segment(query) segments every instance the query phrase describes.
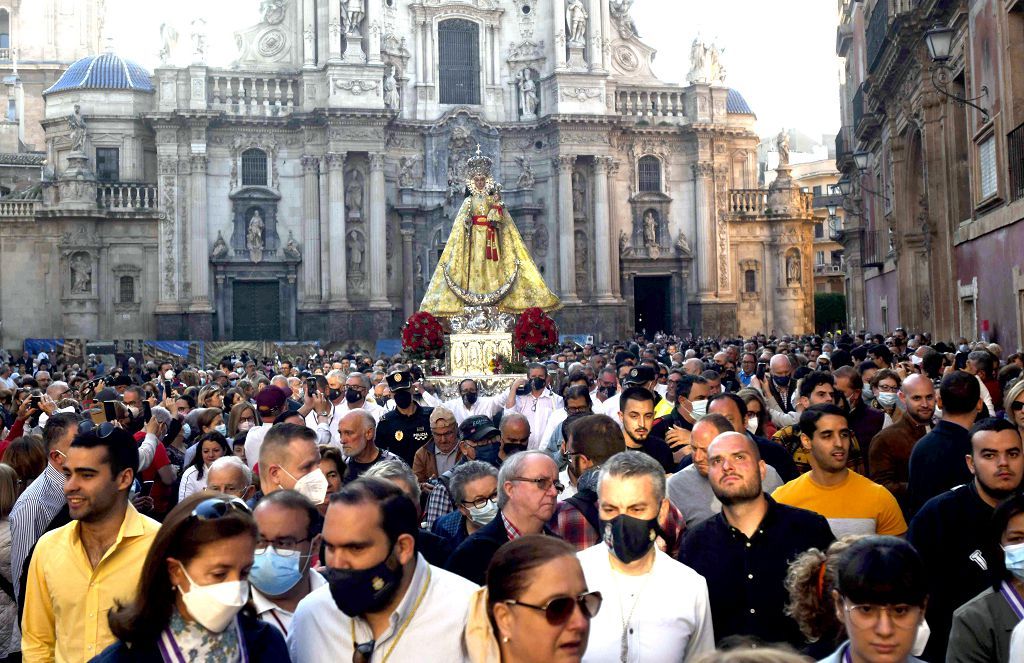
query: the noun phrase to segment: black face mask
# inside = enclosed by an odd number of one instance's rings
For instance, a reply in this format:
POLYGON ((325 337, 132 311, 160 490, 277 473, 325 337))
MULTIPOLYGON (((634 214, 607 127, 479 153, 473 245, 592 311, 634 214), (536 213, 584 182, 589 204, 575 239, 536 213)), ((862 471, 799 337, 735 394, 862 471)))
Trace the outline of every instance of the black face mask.
POLYGON ((355 403, 360 401, 363 397, 361 393, 355 390, 351 389, 347 389, 345 393, 345 398, 348 403, 355 403))
POLYGON ((609 386, 600 388, 602 392, 607 396, 605 397, 610 397, 614 396, 617 391, 617 387, 614 385, 609 386))
POLYGON ((772 378, 777 386, 785 388, 789 386, 790 380, 790 376, 773 376, 772 378))
POLYGON ((488 463, 495 467, 500 465, 499 453, 501 446, 500 442, 493 443, 475 447, 475 459, 484 462, 488 463))
POLYGON ((338 390, 333 388, 329 388, 327 395, 328 395, 329 400, 333 402, 338 400, 342 396, 342 392, 338 390))
POLYGON ((534 391, 539 391, 544 389, 546 385, 546 378, 536 377, 532 379, 531 383, 534 391))
POLYGON ((621 514, 610 520, 602 520, 603 540, 617 558, 624 563, 628 564, 640 559, 647 554, 657 537, 659 528, 657 519, 645 520, 637 518, 625 514, 621 514))
POLYGON ((403 409, 409 407, 413 400, 412 394, 407 390, 398 390, 393 393, 393 398, 397 407, 403 409))
POLYGON ((522 444, 505 444, 503 448, 507 457, 515 453, 521 452, 527 450, 527 446, 522 444))
POLYGON ((468 392, 463 395, 464 403, 465 401, 466 405, 471 406, 475 404, 478 400, 478 396, 477 392, 468 392))
POLYGON ((374 567, 361 570, 328 568, 323 574, 329 585, 331 594, 338 608, 350 618, 381 610, 392 600, 402 581, 402 572, 396 561, 393 569, 390 556, 374 567))

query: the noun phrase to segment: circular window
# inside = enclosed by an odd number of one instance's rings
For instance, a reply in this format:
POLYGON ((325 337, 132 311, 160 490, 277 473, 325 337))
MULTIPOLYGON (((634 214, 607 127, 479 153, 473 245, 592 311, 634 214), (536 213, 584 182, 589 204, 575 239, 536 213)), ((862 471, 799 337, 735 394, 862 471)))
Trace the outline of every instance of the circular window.
POLYGON ((522 14, 527 15, 531 13, 532 9, 529 5, 524 4, 521 8, 522 14))
POLYGON ((542 141, 536 141, 534 147, 535 145, 535 149, 539 149, 537 150, 543 149, 544 146, 542 141))

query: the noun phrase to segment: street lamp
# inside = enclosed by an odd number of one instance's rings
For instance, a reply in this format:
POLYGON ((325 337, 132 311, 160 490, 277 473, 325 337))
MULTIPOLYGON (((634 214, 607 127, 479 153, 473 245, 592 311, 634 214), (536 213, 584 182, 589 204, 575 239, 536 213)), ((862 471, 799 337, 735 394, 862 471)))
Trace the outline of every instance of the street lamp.
POLYGON ((853 152, 853 157, 855 165, 859 171, 863 172, 867 169, 870 156, 870 153, 863 151, 853 152))
POLYGON ((990 115, 988 110, 975 102, 987 96, 989 91, 986 85, 981 87, 982 94, 971 99, 963 98, 949 92, 948 88, 951 78, 951 72, 948 64, 951 57, 952 44, 954 39, 955 31, 947 26, 936 25, 926 32, 924 36, 930 59, 933 63, 931 75, 933 86, 938 92, 962 105, 968 105, 982 113, 984 124, 990 121, 990 115))
POLYGON ((840 219, 834 213, 830 213, 830 216, 828 220, 829 228, 829 233, 831 241, 841 242, 843 235, 842 225, 840 219))
POLYGON ((838 205, 831 201, 826 207, 828 213, 830 218, 836 216, 838 208, 838 205))
POLYGON ((838 181, 836 186, 843 197, 849 196, 852 190, 852 184, 849 176, 845 175, 838 181))

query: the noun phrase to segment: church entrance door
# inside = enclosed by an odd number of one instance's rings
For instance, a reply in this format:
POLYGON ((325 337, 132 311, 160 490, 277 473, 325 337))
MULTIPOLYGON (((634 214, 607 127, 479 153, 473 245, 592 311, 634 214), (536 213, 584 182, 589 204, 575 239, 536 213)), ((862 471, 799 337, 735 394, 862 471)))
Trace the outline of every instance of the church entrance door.
POLYGON ((672 334, 672 309, 670 293, 671 287, 671 276, 660 276, 646 277, 638 276, 634 278, 635 331, 650 337, 655 333, 661 331, 672 334))
POLYGON ((236 280, 233 285, 232 337, 238 340, 281 340, 280 299, 280 285, 278 281, 254 281, 236 280))

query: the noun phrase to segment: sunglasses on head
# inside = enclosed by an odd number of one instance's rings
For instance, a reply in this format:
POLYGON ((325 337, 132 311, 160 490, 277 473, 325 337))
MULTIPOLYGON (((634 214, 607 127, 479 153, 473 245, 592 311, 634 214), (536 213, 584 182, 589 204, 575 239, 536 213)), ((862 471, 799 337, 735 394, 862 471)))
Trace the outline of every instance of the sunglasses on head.
POLYGON ((1015 412, 1019 411, 1024 410, 1024 402, 1020 401, 1017 401, 1011 404, 1011 410, 1015 412))
POLYGON ((111 422, 104 422, 98 425, 91 420, 85 420, 79 424, 79 434, 89 433, 95 430, 98 437, 102 440, 112 434, 117 427, 111 422))
POLYGON ((236 497, 232 498, 224 497, 211 497, 199 503, 193 510, 190 515, 193 518, 202 521, 215 520, 224 517, 232 512, 240 512, 251 515, 251 511, 247 505, 240 499, 236 497))
POLYGON ((585 617, 590 619, 597 615, 602 603, 602 596, 600 592, 595 591, 582 594, 575 597, 568 596, 556 597, 543 606, 535 605, 515 600, 506 600, 505 603, 509 605, 516 605, 544 612, 546 620, 550 625, 557 626, 566 623, 574 612, 575 606, 579 605, 585 617))

